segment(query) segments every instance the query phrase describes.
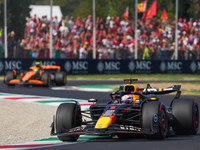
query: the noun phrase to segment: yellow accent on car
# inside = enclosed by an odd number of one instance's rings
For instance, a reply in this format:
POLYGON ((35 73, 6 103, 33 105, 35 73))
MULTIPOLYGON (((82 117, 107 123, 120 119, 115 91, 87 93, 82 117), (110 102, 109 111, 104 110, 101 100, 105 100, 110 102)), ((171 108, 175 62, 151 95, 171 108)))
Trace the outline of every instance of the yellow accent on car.
POLYGON ((162 88, 159 88, 159 91, 162 91, 162 88))
POLYGON ((39 65, 40 65, 40 62, 37 62, 34 64, 39 65))
MULTIPOLYGON (((138 92, 138 86, 133 84, 126 84, 123 89, 125 91, 138 92)), ((133 104, 135 104, 136 99, 139 99, 139 95, 136 95, 132 94, 133 104)))
POLYGON ((102 128, 106 128, 112 123, 112 119, 109 117, 100 117, 95 126, 95 128, 101 129, 102 128))
POLYGON ((156 100, 156 98, 151 98, 151 100, 156 100))
POLYGON ((40 70, 37 68, 34 69, 35 73, 36 72, 40 70))

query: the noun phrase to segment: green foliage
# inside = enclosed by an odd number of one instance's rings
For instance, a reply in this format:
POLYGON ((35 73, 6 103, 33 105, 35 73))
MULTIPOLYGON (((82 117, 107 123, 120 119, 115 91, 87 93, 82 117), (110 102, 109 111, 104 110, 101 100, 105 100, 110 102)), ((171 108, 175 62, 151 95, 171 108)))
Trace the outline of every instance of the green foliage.
MULTIPOLYGON (((26 18, 29 17, 29 11, 30 13, 29 4, 36 5, 50 5, 50 0, 7 0, 7 19, 8 33, 14 30, 16 34, 16 38, 23 38, 24 30, 26 22, 26 18)), ((135 0, 96 0, 96 17, 103 17, 104 19, 108 16, 120 16, 120 19, 128 6, 129 8, 129 17, 134 19, 135 11, 135 0)), ((92 4, 93 0, 53 0, 53 5, 60 5, 63 15, 74 16, 75 18, 78 16, 86 18, 90 13, 92 16, 92 4)), ((179 18, 183 18, 190 19, 188 18, 198 19, 200 15, 200 0, 179 0, 179 18)), ((175 14, 175 8, 176 0, 157 0, 157 15, 153 19, 159 20, 163 9, 165 8, 170 22, 174 20, 175 14)), ((4 0, 0 0, 0 27, 4 27, 4 0)), ((147 0, 147 9, 152 4, 154 0, 147 0)), ((138 14, 139 18, 142 16, 142 13, 138 14)), ((138 0, 138 4, 139 3, 145 0, 138 0)))
MULTIPOLYGON (((126 7, 129 7, 129 16, 130 18, 134 18, 135 12, 135 0, 96 0, 96 16, 105 18, 108 16, 120 16, 122 19, 122 15, 125 11, 126 7)), ((54 0, 53 3, 60 6, 64 16, 69 15, 67 16, 72 16, 76 17, 78 16, 83 17, 81 18, 86 17, 90 14, 92 14, 92 4, 93 0, 54 0)), ((196 19, 199 18, 200 14, 200 0, 179 0, 179 18, 188 18, 186 19, 192 18, 196 19)), ((176 0, 157 0, 157 14, 153 19, 159 20, 162 14, 163 9, 165 8, 169 19, 169 22, 173 21, 175 17, 175 8, 176 0)), ((38 4, 36 5, 42 4, 49 5, 50 1, 48 0, 32 0, 32 4, 38 4)), ((155 0, 147 0, 147 10, 153 2, 155 0)), ((141 12, 140 14, 138 14, 139 18, 143 16, 141 12)), ((139 3, 145 0, 138 0, 138 4, 139 3)))
MULTIPOLYGON (((7 29, 8 33, 12 31, 14 31, 16 35, 16 39, 18 39, 23 38, 25 26, 27 21, 26 22, 26 17, 29 17, 29 11, 30 13, 29 5, 32 3, 28 0, 7 0, 7 29)), ((0 26, 3 27, 4 25, 4 0, 0 0, 0 21, 1 19, 0 26)))
POLYGON ((200 13, 200 0, 187 0, 190 5, 190 8, 189 6, 187 13, 188 11, 189 16, 194 19, 199 19, 200 13))
POLYGON ((73 16, 77 17, 78 16, 82 18, 88 18, 86 17, 90 14, 92 14, 92 0, 81 0, 79 5, 74 8, 74 11, 73 16))

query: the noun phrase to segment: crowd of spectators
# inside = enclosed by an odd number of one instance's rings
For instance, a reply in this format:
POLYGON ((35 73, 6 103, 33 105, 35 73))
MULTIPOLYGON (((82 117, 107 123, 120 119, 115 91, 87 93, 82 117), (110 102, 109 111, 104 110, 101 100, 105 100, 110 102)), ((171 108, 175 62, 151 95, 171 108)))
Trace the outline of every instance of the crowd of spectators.
MULTIPOLYGON (((76 18, 66 16, 59 21, 56 16, 53 19, 52 29, 53 43, 53 58, 62 58, 93 59, 93 27, 92 16, 88 14, 87 18, 82 18, 78 17, 76 18)), ((134 18, 126 20, 117 16, 115 16, 105 18, 97 17, 95 26, 96 28, 96 59, 135 59, 135 35, 134 31, 135 25, 134 18)), ((137 25, 138 59, 150 59, 154 60, 161 59, 175 59, 175 21, 171 22, 165 21, 166 22, 159 21, 138 19, 137 25)), ((36 58, 49 58, 50 21, 46 16, 39 18, 36 15, 27 21, 27 27, 25 30, 25 38, 16 42, 16 51, 13 57, 36 58)), ((194 20, 191 18, 188 20, 180 18, 178 20, 178 58, 186 60, 191 59, 200 59, 200 47, 199 43, 200 33, 200 20, 194 20)), ((13 33, 8 36, 12 39, 13 33)))

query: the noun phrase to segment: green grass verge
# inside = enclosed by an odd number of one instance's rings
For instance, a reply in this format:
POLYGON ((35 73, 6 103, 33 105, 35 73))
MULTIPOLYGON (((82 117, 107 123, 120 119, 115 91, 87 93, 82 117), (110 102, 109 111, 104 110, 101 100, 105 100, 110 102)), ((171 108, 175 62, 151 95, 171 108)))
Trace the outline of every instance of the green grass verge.
MULTIPOLYGON (((67 75, 67 78, 70 79, 89 79, 93 80, 98 79, 98 80, 103 79, 103 80, 110 79, 117 79, 121 80, 127 78, 136 78, 140 80, 142 79, 149 80, 147 79, 154 80, 164 80, 162 79, 169 80, 185 80, 183 79, 192 80, 200 80, 200 75, 196 74, 95 74, 93 75, 67 75)), ((4 78, 4 76, 0 76, 2 78, 4 78)))
POLYGON ((161 79, 170 80, 185 80, 183 79, 191 80, 189 79, 194 80, 200 80, 200 75, 194 74, 108 74, 104 75, 100 74, 97 74, 93 75, 67 75, 68 79, 93 79, 91 80, 98 79, 119 79, 130 78, 147 79, 153 79, 157 80, 161 79))
POLYGON ((189 90, 190 89, 186 90, 188 89, 183 89, 181 90, 183 95, 200 95, 200 90, 193 90, 195 89, 189 90))
POLYGON ((196 95, 200 95, 200 90, 190 90, 188 91, 196 95))

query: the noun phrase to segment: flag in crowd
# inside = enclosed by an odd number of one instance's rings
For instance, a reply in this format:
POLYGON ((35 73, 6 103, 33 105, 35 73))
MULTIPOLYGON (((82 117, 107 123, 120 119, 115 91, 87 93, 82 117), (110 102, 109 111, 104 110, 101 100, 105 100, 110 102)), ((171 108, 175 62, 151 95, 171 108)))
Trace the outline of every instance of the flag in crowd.
POLYGON ((167 20, 168 18, 167 14, 165 9, 164 8, 161 16, 161 19, 163 22, 167 20))
POLYGON ((142 1, 144 2, 139 3, 137 7, 137 9, 138 13, 142 13, 146 11, 146 9, 147 1, 142 1))
POLYGON ((123 16, 125 20, 127 20, 129 16, 129 7, 127 7, 123 15, 121 16, 123 16))
POLYGON ((147 9, 142 17, 142 19, 146 19, 144 20, 150 19, 154 16, 156 15, 157 3, 157 1, 155 0, 151 5, 149 8, 150 9, 147 9))
MULTIPOLYGON (((143 1, 137 4, 137 12, 140 13, 144 13, 142 17, 142 19, 146 20, 149 19, 150 19, 157 14, 157 0, 155 0, 147 10, 146 11, 147 4, 147 0, 143 1)), ((162 14, 160 19, 163 21, 166 21, 168 18, 167 14, 165 9, 163 9, 162 14)), ((124 19, 127 20, 129 16, 129 7, 127 7, 125 11, 122 16, 123 16, 124 19)))

